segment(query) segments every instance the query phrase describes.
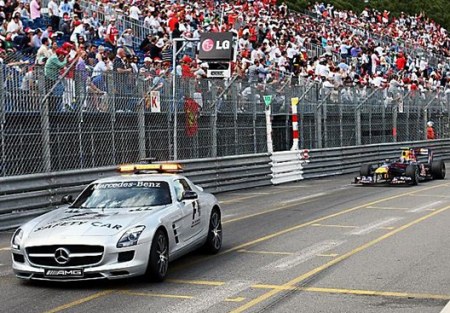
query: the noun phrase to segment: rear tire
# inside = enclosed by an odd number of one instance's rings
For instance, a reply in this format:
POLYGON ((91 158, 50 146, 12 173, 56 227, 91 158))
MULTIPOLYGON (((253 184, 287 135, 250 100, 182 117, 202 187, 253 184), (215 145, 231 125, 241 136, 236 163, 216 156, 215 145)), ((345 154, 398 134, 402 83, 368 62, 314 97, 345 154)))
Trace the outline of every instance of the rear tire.
POLYGON ((216 254, 220 251, 222 244, 222 228, 220 211, 217 209, 213 209, 211 213, 208 232, 207 240, 204 246, 204 250, 210 254, 216 254))
POLYGON ((158 229, 153 238, 147 267, 146 275, 148 279, 154 282, 162 282, 165 278, 167 273, 169 261, 169 250, 168 239, 165 233, 162 229, 158 229))
POLYGON ((360 168, 360 176, 372 176, 372 165, 370 164, 362 164, 360 168))
POLYGON ((419 174, 418 167, 415 165, 408 165, 406 168, 405 172, 405 176, 411 178, 411 180, 410 184, 413 185, 418 185, 419 181, 419 174))
POLYGON ((446 174, 446 172, 445 163, 442 161, 444 160, 436 160, 432 162, 431 167, 431 173, 433 177, 433 179, 444 179, 446 174))

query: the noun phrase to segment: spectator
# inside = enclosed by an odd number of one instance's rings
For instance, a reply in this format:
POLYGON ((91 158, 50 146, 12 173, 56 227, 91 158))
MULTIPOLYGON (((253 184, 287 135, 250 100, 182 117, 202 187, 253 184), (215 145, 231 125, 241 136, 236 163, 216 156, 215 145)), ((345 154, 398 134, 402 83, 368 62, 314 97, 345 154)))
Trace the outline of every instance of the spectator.
POLYGON ((34 27, 40 27, 41 16, 41 12, 40 1, 38 0, 31 0, 30 5, 30 16, 33 21, 34 25, 34 27))
POLYGON ((50 22, 52 27, 55 31, 58 31, 59 30, 60 20, 60 16, 59 7, 56 2, 55 0, 50 0, 47 6, 48 12, 50 18, 50 22))
MULTIPOLYGON (((61 48, 56 50, 56 54, 50 56, 45 65, 44 69, 45 83, 46 91, 49 92, 54 88, 58 78, 60 72, 64 67, 68 63, 66 58, 68 54, 64 49, 61 48)), ((54 111, 58 109, 59 110, 63 109, 61 107, 57 108, 58 102, 54 97, 50 97, 50 110, 54 111)))
POLYGON ((433 129, 434 123, 432 121, 428 121, 427 124, 427 138, 428 140, 432 140, 436 139, 434 128, 433 129))
POLYGON ((50 40, 46 37, 45 36, 42 40, 42 44, 40 48, 38 49, 36 57, 36 64, 40 65, 44 65, 53 53, 50 47, 50 40))

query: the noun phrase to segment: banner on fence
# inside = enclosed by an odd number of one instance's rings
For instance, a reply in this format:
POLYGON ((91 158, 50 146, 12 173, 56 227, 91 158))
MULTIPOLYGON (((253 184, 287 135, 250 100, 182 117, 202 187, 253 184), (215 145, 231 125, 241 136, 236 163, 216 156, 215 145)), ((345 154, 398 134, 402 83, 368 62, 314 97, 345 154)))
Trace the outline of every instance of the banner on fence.
POLYGON ((158 91, 151 91, 150 97, 151 107, 151 112, 157 112, 157 113, 161 112, 160 94, 160 92, 158 91))

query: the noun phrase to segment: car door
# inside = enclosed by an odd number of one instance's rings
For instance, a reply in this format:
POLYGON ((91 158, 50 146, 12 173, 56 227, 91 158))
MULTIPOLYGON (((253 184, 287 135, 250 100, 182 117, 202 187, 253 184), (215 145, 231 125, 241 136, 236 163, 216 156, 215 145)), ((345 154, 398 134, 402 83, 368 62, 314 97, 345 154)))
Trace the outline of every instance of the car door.
POLYGON ((174 181, 174 187, 176 194, 176 198, 177 204, 182 213, 183 220, 182 225, 183 229, 182 230, 181 238, 185 243, 189 243, 195 240, 198 236, 203 226, 202 223, 202 212, 198 204, 198 200, 182 200, 183 193, 186 191, 190 191, 192 190, 188 182, 184 179, 181 178, 174 181))

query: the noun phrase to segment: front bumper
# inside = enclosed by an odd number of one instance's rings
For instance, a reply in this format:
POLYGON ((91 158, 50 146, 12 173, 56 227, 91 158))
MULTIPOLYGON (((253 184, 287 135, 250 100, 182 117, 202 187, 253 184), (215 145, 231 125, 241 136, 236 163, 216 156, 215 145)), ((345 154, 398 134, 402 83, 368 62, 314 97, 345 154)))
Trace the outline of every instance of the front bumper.
MULTIPOLYGON (((28 257, 24 249, 16 250, 11 250, 13 259, 12 266, 14 272, 18 278, 29 280, 64 281, 62 282, 108 279, 118 279, 143 275, 145 274, 150 253, 150 242, 142 243, 135 246, 124 248, 117 248, 114 246, 104 246, 104 252, 101 260, 96 264, 85 266, 63 267, 65 266, 44 266, 33 264, 28 257), (119 255, 123 256, 126 251, 129 255, 133 254, 131 259, 120 260, 119 255), (15 260, 14 253, 23 256, 23 262, 19 262, 15 260), (51 276, 45 275, 50 273, 51 276)), ((22 259, 22 257, 16 257, 16 259, 22 259)))

